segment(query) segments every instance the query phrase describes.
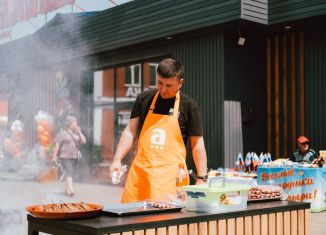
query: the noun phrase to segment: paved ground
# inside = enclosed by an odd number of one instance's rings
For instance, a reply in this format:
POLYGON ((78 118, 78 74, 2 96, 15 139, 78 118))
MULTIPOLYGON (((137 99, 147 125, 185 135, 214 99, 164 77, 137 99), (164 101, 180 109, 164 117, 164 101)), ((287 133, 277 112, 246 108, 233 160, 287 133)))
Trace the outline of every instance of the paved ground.
MULTIPOLYGON (((64 183, 58 182, 54 183, 42 184, 34 182, 22 181, 14 181, 10 182, 0 181, 0 186, 1 190, 0 197, 0 235, 20 235, 27 234, 27 225, 25 207, 29 205, 47 203, 54 201, 68 202, 73 201, 77 202, 81 201, 102 204, 100 205, 105 205, 119 202, 122 188, 105 185, 84 184, 78 183, 75 184, 75 189, 76 195, 72 198, 66 197, 64 194, 64 183)), ((321 213, 311 213, 311 235, 326 235, 326 212, 321 213)))
POLYGON ((25 207, 29 205, 57 202, 85 202, 106 205, 114 203, 119 203, 122 190, 122 188, 105 185, 84 184, 78 183, 75 184, 75 196, 71 198, 65 196, 64 192, 65 184, 61 182, 43 184, 34 182, 22 181, 0 181, 0 235, 23 235, 27 234, 27 224, 25 207))

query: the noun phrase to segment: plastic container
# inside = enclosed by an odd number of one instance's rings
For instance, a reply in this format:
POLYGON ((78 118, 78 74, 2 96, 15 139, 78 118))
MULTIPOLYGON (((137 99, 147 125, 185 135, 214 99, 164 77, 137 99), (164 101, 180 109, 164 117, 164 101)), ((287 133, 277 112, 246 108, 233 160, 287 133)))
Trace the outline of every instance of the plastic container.
POLYGON ((190 211, 203 212, 221 212, 239 210, 247 208, 248 191, 251 187, 249 185, 245 185, 225 183, 224 187, 220 185, 212 185, 209 188, 209 184, 197 185, 184 186, 183 189, 186 193, 185 208, 190 211))

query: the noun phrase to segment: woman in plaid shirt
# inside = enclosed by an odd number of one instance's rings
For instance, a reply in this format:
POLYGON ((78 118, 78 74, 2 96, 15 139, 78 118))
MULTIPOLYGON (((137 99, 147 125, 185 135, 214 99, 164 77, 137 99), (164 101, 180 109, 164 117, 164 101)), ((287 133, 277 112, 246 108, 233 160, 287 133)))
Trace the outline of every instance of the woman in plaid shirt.
POLYGON ((86 144, 86 139, 81 130, 78 124, 77 118, 73 116, 67 116, 65 122, 66 128, 60 132, 56 141, 55 149, 54 149, 52 161, 57 162, 58 156, 62 165, 65 171, 66 181, 66 192, 69 197, 74 196, 73 183, 73 178, 75 175, 75 170, 77 166, 77 160, 81 157, 81 153, 79 149, 80 144, 86 144))

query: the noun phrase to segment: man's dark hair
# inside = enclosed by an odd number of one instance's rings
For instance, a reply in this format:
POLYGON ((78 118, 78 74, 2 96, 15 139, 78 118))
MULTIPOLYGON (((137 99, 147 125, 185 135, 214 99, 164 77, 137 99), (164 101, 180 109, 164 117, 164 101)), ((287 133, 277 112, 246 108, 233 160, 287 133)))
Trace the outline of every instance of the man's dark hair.
POLYGON ((157 68, 157 74, 163 78, 168 78, 177 77, 178 79, 182 79, 184 71, 183 66, 181 63, 174 60, 170 58, 166 59, 163 59, 165 60, 161 61, 157 68))

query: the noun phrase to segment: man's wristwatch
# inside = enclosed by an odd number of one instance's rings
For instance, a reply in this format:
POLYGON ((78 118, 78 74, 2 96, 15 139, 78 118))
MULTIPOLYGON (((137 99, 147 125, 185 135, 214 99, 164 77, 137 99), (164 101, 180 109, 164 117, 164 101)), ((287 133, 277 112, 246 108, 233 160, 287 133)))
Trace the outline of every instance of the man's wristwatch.
POLYGON ((208 177, 207 173, 205 176, 197 176, 197 180, 198 179, 202 180, 206 182, 208 178, 208 177))

